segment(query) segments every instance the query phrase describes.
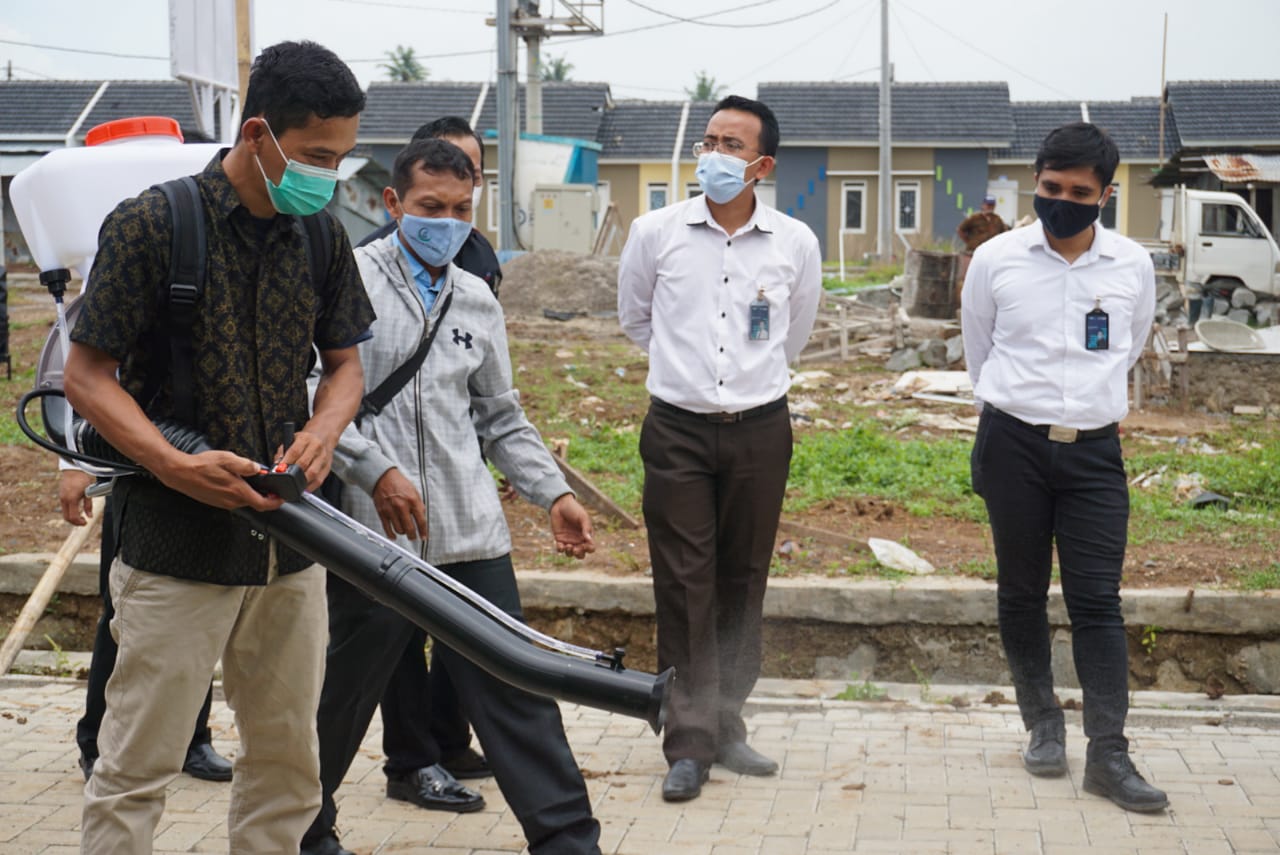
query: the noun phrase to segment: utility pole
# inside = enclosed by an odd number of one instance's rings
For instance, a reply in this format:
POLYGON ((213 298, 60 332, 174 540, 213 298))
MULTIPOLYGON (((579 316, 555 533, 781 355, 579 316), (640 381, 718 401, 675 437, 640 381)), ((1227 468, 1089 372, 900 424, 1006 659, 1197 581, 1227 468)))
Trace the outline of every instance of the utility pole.
POLYGON ((515 210, 513 188, 517 123, 516 37, 512 26, 512 16, 515 0, 497 0, 497 14, 496 18, 498 63, 497 102, 499 193, 499 215, 498 250, 511 251, 518 249, 518 243, 514 218, 515 210))
POLYGON ((879 94, 879 144, 880 148, 879 165, 879 193, 877 239, 877 254, 882 263, 891 257, 893 249, 892 185, 891 162, 892 149, 891 118, 891 94, 892 76, 889 55, 889 31, 888 0, 881 0, 881 70, 879 94))
POLYGON ((519 0, 520 31, 526 47, 526 83, 525 132, 532 134, 542 134, 542 102, 540 45, 542 40, 546 37, 546 30, 538 21, 540 13, 538 0, 519 0))
POLYGON ((1167 49, 1168 15, 1167 11, 1164 15, 1160 91, 1159 114, 1158 161, 1158 170, 1163 169, 1165 155, 1164 144, 1165 140, 1166 102, 1166 71, 1167 49))
POLYGON ((498 77, 497 92, 499 187, 499 250, 511 251, 520 248, 514 216, 519 202, 514 193, 515 155, 518 135, 517 84, 517 37, 524 39, 527 49, 526 112, 526 132, 536 134, 542 133, 542 116, 540 46, 542 40, 554 35, 603 35, 603 0, 560 0, 565 17, 542 17, 540 0, 497 0, 496 17, 487 21, 497 29, 498 77), (598 20, 592 20, 592 13, 598 13, 598 20))
POLYGON ((239 96, 238 104, 243 107, 246 94, 253 55, 252 48, 252 0, 236 0, 236 41, 238 72, 239 96))

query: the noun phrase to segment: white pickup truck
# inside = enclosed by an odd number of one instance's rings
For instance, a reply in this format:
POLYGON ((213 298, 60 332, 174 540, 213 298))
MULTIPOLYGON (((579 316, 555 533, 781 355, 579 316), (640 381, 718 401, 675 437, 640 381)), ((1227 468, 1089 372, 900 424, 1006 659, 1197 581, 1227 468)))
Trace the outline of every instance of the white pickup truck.
POLYGON ((1188 298, 1194 300, 1209 294, 1221 296, 1242 286, 1262 297, 1280 295, 1280 248, 1266 226, 1244 198, 1234 193, 1195 190, 1179 187, 1165 191, 1161 206, 1161 240, 1140 242, 1150 250, 1158 272, 1175 278, 1188 298))

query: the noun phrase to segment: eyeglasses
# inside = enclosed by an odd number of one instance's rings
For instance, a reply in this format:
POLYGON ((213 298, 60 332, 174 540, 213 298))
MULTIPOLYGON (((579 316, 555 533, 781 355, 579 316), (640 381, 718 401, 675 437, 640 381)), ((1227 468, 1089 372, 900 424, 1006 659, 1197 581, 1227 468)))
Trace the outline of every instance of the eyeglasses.
POLYGON ((706 139, 695 142, 692 147, 692 151, 696 158, 704 154, 716 151, 733 156, 739 156, 749 149, 740 141, 731 138, 719 140, 706 139))

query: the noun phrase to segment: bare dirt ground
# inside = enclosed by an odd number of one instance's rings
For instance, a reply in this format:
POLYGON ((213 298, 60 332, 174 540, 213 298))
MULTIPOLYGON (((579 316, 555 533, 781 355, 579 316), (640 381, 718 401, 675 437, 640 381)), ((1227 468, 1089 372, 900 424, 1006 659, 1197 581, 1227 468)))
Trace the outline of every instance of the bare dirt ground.
MULTIPOLYGON (((943 573, 994 564, 986 525, 943 517, 921 518, 875 496, 815 506, 801 513, 785 515, 777 545, 784 547, 775 568, 781 574, 810 573, 837 574, 864 572, 869 562, 865 538, 878 537, 907 543, 943 573)), ((547 281, 547 273, 528 264, 512 263, 502 295, 512 341, 541 341, 565 347, 622 341, 615 319, 603 317, 610 302, 601 293, 612 274, 607 268, 579 288, 563 280, 544 290, 538 280, 547 281), (543 307, 581 315, 565 322, 544 319, 543 307)), ((67 535, 68 527, 60 518, 56 493, 56 458, 30 445, 0 444, 0 554, 55 551, 67 535)), ((580 566, 617 575, 646 573, 649 563, 644 531, 621 528, 596 513, 598 551, 583 564, 569 563, 553 553, 545 512, 519 501, 507 505, 517 566, 570 571, 580 566)), ((1126 585, 1133 587, 1187 587, 1222 583, 1225 544, 1212 540, 1195 540, 1130 546, 1126 568, 1126 585)), ((10 278, 11 349, 15 373, 0 402, 9 421, 18 396, 32 385, 31 370, 53 317, 50 298, 38 286, 16 283, 10 278)), ((1222 426, 1222 417, 1158 410, 1132 414, 1123 427, 1127 432, 1164 436, 1194 436, 1222 426)), ((894 377, 870 361, 805 365, 806 370, 822 368, 855 393, 894 377)), ((1232 542, 1229 558, 1232 565, 1263 569, 1276 560, 1274 544, 1232 542)), ((622 416, 614 402, 603 400, 594 407, 601 422, 622 416)), ((557 360, 554 346, 523 354, 522 360, 557 360)), ((547 414, 540 411, 536 394, 524 398, 534 424, 547 414)), ((906 402, 884 401, 883 408, 907 407, 906 402)), ((956 408, 937 404, 938 413, 954 412, 956 408)), ((904 436, 919 435, 925 428, 909 428, 904 436)), ((910 407, 929 410, 930 405, 912 401, 910 407)))

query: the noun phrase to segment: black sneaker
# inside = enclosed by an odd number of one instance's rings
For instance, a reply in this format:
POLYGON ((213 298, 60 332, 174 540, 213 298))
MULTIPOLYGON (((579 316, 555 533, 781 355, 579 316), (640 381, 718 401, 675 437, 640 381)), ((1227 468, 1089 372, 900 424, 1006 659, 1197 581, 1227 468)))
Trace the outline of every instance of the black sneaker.
POLYGON ((1089 793, 1105 797, 1126 810, 1138 812, 1159 812, 1168 807, 1168 799, 1165 793, 1151 785, 1138 773, 1127 752, 1116 751, 1096 761, 1087 762, 1082 788, 1089 793))
POLYGON ((1029 744, 1022 756, 1024 766, 1030 774, 1042 777, 1060 777, 1068 772, 1065 750, 1065 727, 1063 721, 1056 719, 1047 719, 1032 726, 1029 744))

